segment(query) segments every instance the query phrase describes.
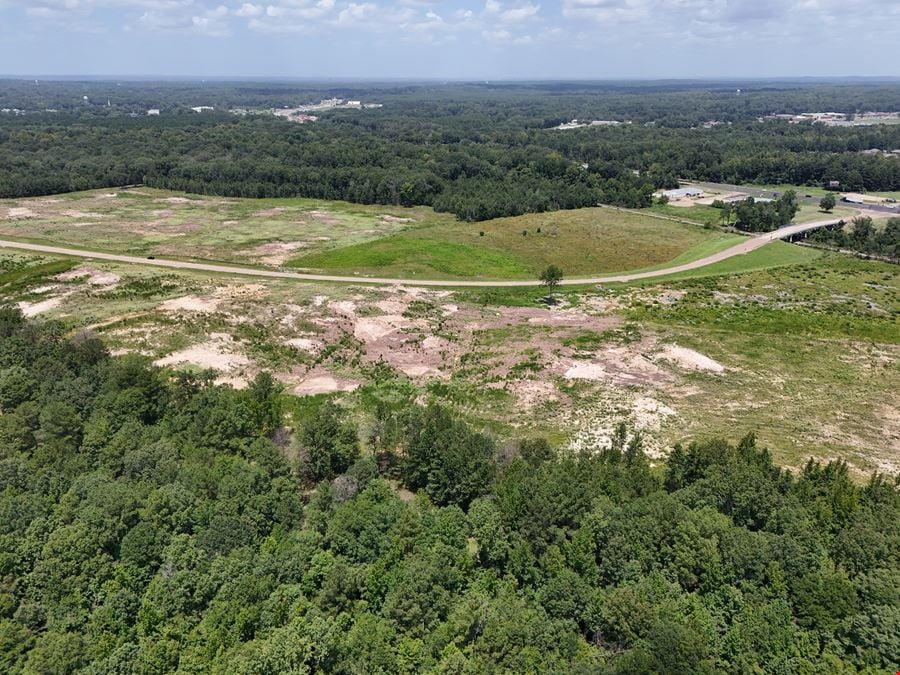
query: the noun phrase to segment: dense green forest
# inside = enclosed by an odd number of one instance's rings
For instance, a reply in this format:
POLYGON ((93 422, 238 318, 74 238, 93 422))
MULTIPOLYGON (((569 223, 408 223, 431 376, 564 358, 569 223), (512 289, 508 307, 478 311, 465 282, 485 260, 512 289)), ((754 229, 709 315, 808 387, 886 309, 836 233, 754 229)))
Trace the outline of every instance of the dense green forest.
POLYGON ((0 114, 0 197, 28 196, 137 183, 204 194, 255 197, 299 196, 381 204, 428 205, 470 220, 607 203, 630 207, 649 206, 654 189, 677 185, 677 177, 739 183, 820 185, 833 179, 852 190, 900 190, 900 160, 862 150, 900 148, 900 124, 840 128, 757 120, 761 114, 810 110, 900 110, 900 85, 746 85, 739 95, 730 83, 683 84, 383 85, 328 87, 318 85, 73 82, 37 83, 14 81, 0 89, 0 105, 25 110, 25 115, 0 114), (350 96, 384 104, 377 110, 326 110, 315 124, 300 125, 270 116, 236 116, 226 111, 234 107, 270 107, 314 102, 323 96, 350 96), (558 131, 551 127, 572 119, 614 119, 628 124, 558 131), (189 109, 198 105, 215 105, 216 112, 196 114, 189 109), (163 109, 160 117, 142 116, 149 106, 163 109))
POLYGON ((851 223, 843 223, 837 227, 823 229, 811 232, 808 237, 809 241, 841 249, 851 250, 866 254, 900 261, 900 218, 892 218, 887 221, 883 228, 877 228, 870 217, 862 216, 853 219, 851 223))
POLYGON ((362 390, 363 409, 353 414, 331 401, 290 399, 264 374, 243 391, 214 385, 207 376, 165 374, 137 357, 110 357, 101 342, 87 334, 68 335, 60 324, 28 322, 13 308, 0 312, 0 671, 9 673, 322 672, 560 673, 883 672, 900 668, 900 494, 896 480, 876 476, 862 486, 851 481, 844 463, 809 464, 796 477, 778 468, 750 436, 733 445, 719 440, 675 448, 663 469, 650 467, 637 437, 620 428, 610 446, 583 453, 557 452, 538 438, 503 447, 439 407, 420 408, 375 386, 362 390))

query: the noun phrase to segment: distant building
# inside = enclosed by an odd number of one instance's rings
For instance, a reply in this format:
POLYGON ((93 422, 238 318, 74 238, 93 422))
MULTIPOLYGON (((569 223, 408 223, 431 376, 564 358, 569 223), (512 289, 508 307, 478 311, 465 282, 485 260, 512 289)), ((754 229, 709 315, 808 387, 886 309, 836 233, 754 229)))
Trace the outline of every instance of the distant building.
POLYGON ((671 200, 676 200, 684 198, 691 198, 702 197, 704 193, 701 189, 693 187, 684 187, 681 188, 663 191, 661 194, 671 200))
POLYGON ((200 113, 208 111, 213 111, 215 107, 209 106, 196 106, 198 107, 194 107, 190 108, 195 112, 200 113))
POLYGON ((840 181, 836 180, 832 180, 828 182, 828 188, 832 189, 836 189, 840 188, 840 181))
POLYGON ((160 116, 160 110, 158 109, 149 109, 146 114, 149 116, 160 116))
POLYGON ((362 105, 361 101, 355 100, 351 100, 347 101, 346 105, 350 107, 362 107, 362 105))

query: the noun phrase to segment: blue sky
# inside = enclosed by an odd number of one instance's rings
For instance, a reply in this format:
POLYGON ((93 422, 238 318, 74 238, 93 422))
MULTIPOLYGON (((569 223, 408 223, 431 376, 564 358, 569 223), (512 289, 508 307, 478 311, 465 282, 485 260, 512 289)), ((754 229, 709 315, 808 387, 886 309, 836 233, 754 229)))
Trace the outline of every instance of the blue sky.
POLYGON ((857 75, 900 76, 900 0, 270 0, 0 0, 0 73, 15 75, 140 75, 479 79, 524 78, 743 77, 857 75))

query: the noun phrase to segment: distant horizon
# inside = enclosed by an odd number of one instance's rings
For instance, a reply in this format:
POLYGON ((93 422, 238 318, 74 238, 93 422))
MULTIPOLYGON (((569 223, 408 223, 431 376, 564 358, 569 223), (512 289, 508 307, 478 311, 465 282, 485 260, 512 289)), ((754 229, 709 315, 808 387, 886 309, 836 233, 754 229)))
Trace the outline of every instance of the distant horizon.
POLYGON ((644 76, 592 78, 588 77, 515 77, 497 78, 461 77, 455 78, 441 77, 373 76, 313 76, 263 75, 209 75, 137 74, 105 73, 101 74, 77 73, 66 74, 54 73, 0 73, 0 80, 87 81, 170 82, 200 82, 209 81, 222 82, 325 83, 332 82, 355 83, 443 83, 466 84, 503 83, 524 84, 563 83, 586 84, 619 83, 667 83, 802 82, 812 81, 826 83, 835 83, 851 81, 900 82, 900 75, 779 75, 665 76, 644 76))

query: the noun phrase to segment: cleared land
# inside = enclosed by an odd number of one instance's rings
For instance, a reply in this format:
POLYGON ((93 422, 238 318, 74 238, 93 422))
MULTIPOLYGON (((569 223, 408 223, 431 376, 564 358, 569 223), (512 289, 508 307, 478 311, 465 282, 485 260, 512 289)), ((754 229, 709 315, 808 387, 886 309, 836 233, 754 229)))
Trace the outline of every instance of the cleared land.
MULTIPOLYGON (((118 353, 138 353, 170 369, 213 370, 218 380, 242 387, 261 369, 272 371, 293 395, 341 395, 366 421, 376 400, 439 400, 503 439, 539 433, 574 448, 598 448, 620 420, 645 433, 651 454, 662 454, 677 440, 757 431, 781 463, 798 467, 808 457, 847 457, 857 472, 900 469, 900 278, 897 267, 777 242, 702 268, 603 288, 565 288, 555 308, 541 303, 545 290, 534 288, 439 290, 405 284, 378 288, 352 283, 333 285, 278 278, 250 279, 226 274, 0 252, 0 296, 32 316, 60 319, 71 330, 100 333, 118 353)), ((198 255, 205 249, 239 263, 243 251, 270 243, 265 225, 271 217, 276 227, 319 228, 335 235, 313 256, 336 255, 390 242, 384 265, 402 269, 412 255, 437 255, 423 268, 492 275, 527 273, 559 254, 578 261, 595 274, 574 242, 583 237, 598 260, 607 255, 600 272, 613 272, 613 264, 665 268, 722 252, 734 243, 752 240, 694 226, 607 209, 523 217, 472 225, 446 220, 428 211, 353 210, 303 201, 264 216, 259 203, 241 204, 259 231, 241 222, 229 230, 220 212, 237 206, 203 198, 201 205, 176 201, 174 207, 207 212, 210 224, 156 245, 137 231, 134 219, 118 222, 115 209, 89 227, 107 228, 107 241, 136 247, 143 255, 182 240, 195 242, 178 255, 198 255), (325 217, 298 213, 327 211, 345 218, 342 225, 324 223, 325 217), (375 220, 387 223, 381 234, 356 232, 375 220), (645 250, 627 249, 620 238, 643 243, 645 250), (353 237, 371 236, 367 247, 353 237), (662 242, 652 233, 672 235, 662 242)), ((40 200, 22 200, 6 207, 5 228, 21 228, 37 241, 59 234, 85 245, 91 240, 71 222, 82 217, 38 214, 40 200)), ((161 194, 100 198, 94 193, 77 199, 122 201, 125 208, 156 209, 161 194)), ((62 198, 45 208, 73 210, 62 198)), ((249 260, 265 265, 256 251, 249 260)))
POLYGON ((98 191, 48 198, 0 201, 0 237, 132 255, 278 266, 285 264, 314 271, 393 277, 463 279, 479 278, 512 279, 533 278, 550 263, 561 265, 569 276, 651 268, 676 258, 683 262, 704 256, 709 249, 735 240, 720 232, 634 213, 596 208, 500 219, 476 224, 464 223, 426 208, 386 208, 297 199, 273 200, 217 199, 140 188, 112 192, 98 191))
POLYGON ((0 253, 0 295, 34 316, 58 318, 72 329, 99 332, 117 352, 136 352, 174 369, 213 369, 220 381, 242 386, 260 370, 271 370, 294 395, 341 395, 366 419, 374 399, 439 400, 504 439, 541 433, 572 447, 597 447, 622 420, 645 433, 651 453, 663 453, 675 440, 758 431, 781 463, 798 467, 810 452, 818 457, 846 456, 861 475, 876 468, 889 469, 900 463, 900 399, 900 277, 896 267, 776 242, 744 256, 690 273, 705 276, 591 289, 566 289, 557 307, 543 305, 541 289, 441 290, 409 286, 386 287, 316 284, 274 279, 252 280, 201 273, 0 253))
POLYGON ((346 203, 301 199, 254 200, 206 197, 145 188, 110 191, 94 191, 34 199, 0 200, 0 235, 12 237, 138 255, 248 263, 276 266, 303 251, 312 252, 377 239, 413 226, 453 222, 452 217, 436 213, 429 208, 370 207, 346 203))

